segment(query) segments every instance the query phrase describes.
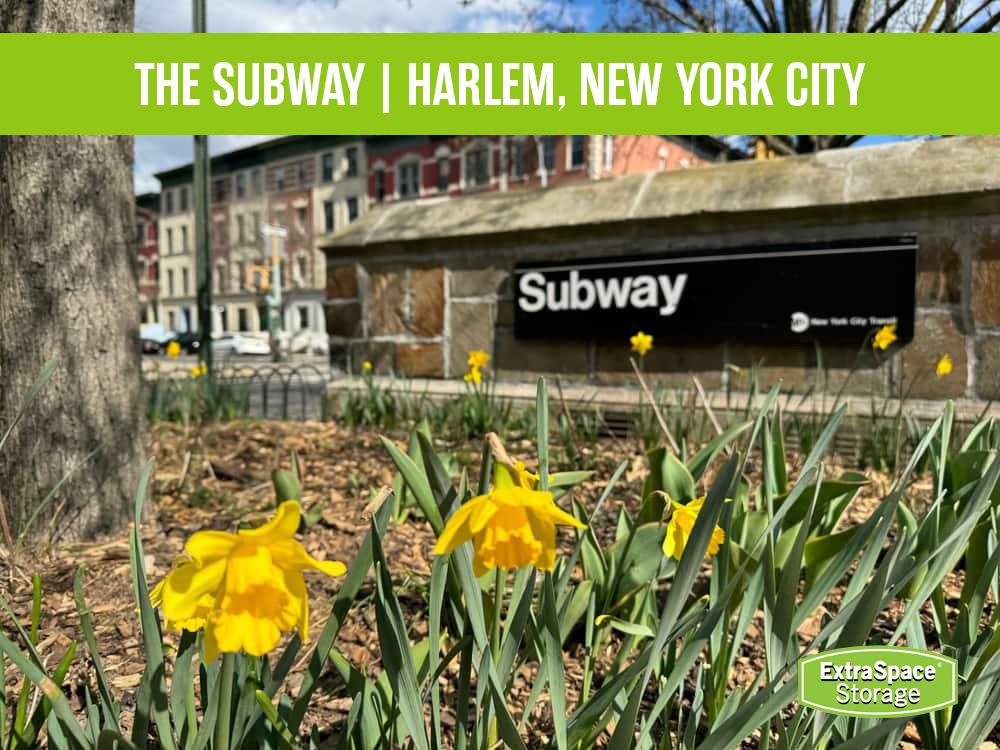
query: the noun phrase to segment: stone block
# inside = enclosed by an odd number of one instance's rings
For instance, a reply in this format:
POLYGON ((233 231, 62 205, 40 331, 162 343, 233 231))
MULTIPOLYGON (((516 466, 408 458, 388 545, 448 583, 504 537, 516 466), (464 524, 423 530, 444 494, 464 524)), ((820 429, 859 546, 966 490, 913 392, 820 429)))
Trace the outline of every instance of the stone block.
POLYGON ((364 361, 370 361, 373 367, 373 371, 378 374, 393 374, 396 370, 396 344, 391 342, 356 341, 349 345, 348 372, 357 375, 362 374, 364 361))
POLYGON ((780 382, 782 392, 788 394, 804 394, 808 392, 843 393, 874 396, 886 396, 886 357, 877 358, 869 345, 859 346, 834 343, 821 344, 819 348, 807 345, 751 344, 728 342, 725 365, 728 372, 729 388, 739 391, 748 391, 752 388, 754 367, 756 366, 757 388, 765 391, 780 382))
POLYGON ((327 270, 326 293, 326 299, 356 299, 358 295, 357 271, 354 265, 342 265, 327 270))
POLYGON ((1000 231, 992 233, 983 233, 975 241, 977 251, 974 257, 972 272, 972 286, 974 315, 977 326, 1000 327, 1000 231))
POLYGON ((986 335, 979 337, 976 343, 976 359, 975 388, 976 394, 979 398, 996 400, 1000 398, 1000 336, 986 335))
MULTIPOLYGON (((693 387, 691 375, 695 375, 706 390, 718 389, 721 385, 721 376, 723 361, 721 344, 714 345, 656 342, 654 338, 654 346, 642 359, 641 364, 643 375, 649 385, 683 388, 693 387)), ((623 385, 638 384, 628 359, 634 356, 639 363, 638 355, 631 352, 628 336, 621 341, 603 341, 596 343, 595 376, 598 383, 604 385, 623 385)))
POLYGON ((420 344, 404 343, 399 345, 397 355, 397 364, 398 370, 410 377, 442 377, 444 373, 444 363, 442 345, 437 343, 429 344, 420 344))
POLYGON ((496 323, 498 326, 511 327, 514 325, 515 310, 513 302, 508 300, 502 300, 497 303, 497 319, 496 323))
POLYGON ((387 336, 400 335, 405 332, 405 305, 406 297, 404 272, 372 272, 369 274, 367 311, 370 327, 369 332, 370 336, 387 336))
POLYGON ((325 306, 326 331, 329 336, 344 338, 360 338, 363 334, 361 305, 357 302, 342 304, 329 304, 325 306))
POLYGON ((514 378, 533 377, 539 374, 570 374, 581 375, 589 372, 589 345, 587 341, 540 339, 515 339, 512 331, 502 329, 497 331, 496 344, 496 368, 503 372, 505 376, 514 378))
POLYGON ((452 297, 485 297, 497 295, 509 275, 508 271, 504 269, 488 268, 472 270, 453 270, 450 275, 450 293, 452 297))
POLYGON ((448 375, 454 378, 467 372, 468 353, 473 350, 483 350, 492 356, 493 350, 493 306, 488 303, 470 302, 450 302, 450 349, 448 375))
POLYGON ((444 272, 442 268, 413 270, 411 281, 412 307, 412 321, 410 327, 415 335, 425 337, 439 336, 443 331, 445 299, 444 290, 444 272))
POLYGON ((925 239, 921 238, 916 263, 916 299, 918 305, 930 305, 943 304, 956 305, 961 302, 961 263, 955 240, 949 237, 932 236, 925 239))
POLYGON ((924 313, 916 319, 914 339, 901 350, 899 357, 900 364, 896 391, 899 395, 908 393, 915 398, 957 398, 965 395, 967 383, 967 361, 965 337, 950 313, 924 313), (949 355, 954 366, 950 375, 938 377, 935 372, 937 363, 943 354, 949 355))

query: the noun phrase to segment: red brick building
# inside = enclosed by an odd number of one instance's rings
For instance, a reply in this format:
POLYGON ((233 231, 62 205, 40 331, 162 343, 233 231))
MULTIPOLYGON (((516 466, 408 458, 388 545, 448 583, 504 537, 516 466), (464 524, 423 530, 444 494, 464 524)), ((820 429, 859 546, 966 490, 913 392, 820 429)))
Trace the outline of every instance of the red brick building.
POLYGON ((728 159, 734 154, 724 143, 710 136, 619 135, 471 136, 428 135, 375 137, 368 141, 368 195, 370 204, 389 203, 400 200, 450 196, 485 191, 546 187, 577 180, 594 179, 644 172, 687 168, 728 159))
POLYGON ((141 309, 141 322, 145 324, 159 322, 158 300, 159 296, 158 212, 160 201, 160 193, 146 193, 136 197, 135 220, 137 275, 141 309))

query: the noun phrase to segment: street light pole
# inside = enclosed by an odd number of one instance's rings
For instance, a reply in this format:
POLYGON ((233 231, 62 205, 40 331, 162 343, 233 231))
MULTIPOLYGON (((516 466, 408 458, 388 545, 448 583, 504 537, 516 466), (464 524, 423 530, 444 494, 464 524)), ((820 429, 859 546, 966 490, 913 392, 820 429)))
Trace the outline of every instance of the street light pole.
MULTIPOLYGON (((200 358, 210 372, 212 368, 211 333, 212 328, 211 271, 209 172, 208 135, 194 135, 194 153, 193 198, 195 213, 195 240, 198 318, 199 322, 200 358)), ((192 0, 193 33, 206 33, 206 11, 205 0, 192 0)))

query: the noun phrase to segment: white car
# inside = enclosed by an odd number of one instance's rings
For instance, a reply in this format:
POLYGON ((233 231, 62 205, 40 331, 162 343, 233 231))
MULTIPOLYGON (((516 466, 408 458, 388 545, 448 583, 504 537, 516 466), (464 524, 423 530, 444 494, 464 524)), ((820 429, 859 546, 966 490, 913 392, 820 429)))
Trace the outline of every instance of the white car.
POLYGON ((228 355, 271 355, 271 350, 269 342, 260 338, 236 333, 238 334, 226 334, 212 341, 213 352, 221 356, 228 355))

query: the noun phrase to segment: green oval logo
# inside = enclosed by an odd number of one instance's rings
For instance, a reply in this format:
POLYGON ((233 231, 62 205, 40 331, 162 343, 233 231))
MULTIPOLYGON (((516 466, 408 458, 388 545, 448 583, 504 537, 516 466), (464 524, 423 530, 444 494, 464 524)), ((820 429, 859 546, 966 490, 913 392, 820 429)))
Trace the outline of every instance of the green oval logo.
POLYGON ((830 650, 802 660, 799 664, 800 703, 828 713, 862 717, 894 717, 923 714, 955 704, 957 700, 957 664, 954 659, 935 653, 915 649, 878 646, 867 646, 830 650))

